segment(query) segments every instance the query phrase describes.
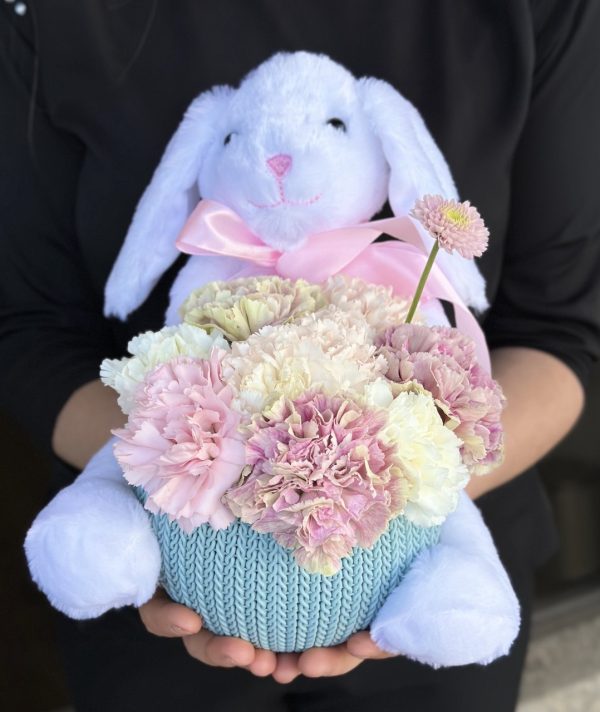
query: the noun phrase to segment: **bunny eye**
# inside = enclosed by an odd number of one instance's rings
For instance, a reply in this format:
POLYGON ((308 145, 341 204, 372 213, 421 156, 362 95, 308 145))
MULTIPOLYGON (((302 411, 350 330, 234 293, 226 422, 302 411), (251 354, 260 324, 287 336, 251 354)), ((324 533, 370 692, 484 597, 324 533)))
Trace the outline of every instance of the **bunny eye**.
POLYGON ((230 132, 232 133, 227 134, 225 138, 224 137, 223 145, 226 146, 230 143, 231 139, 235 132, 230 132))
POLYGON ((326 123, 334 128, 343 132, 346 132, 347 128, 345 123, 340 118, 334 117, 329 119, 326 123))

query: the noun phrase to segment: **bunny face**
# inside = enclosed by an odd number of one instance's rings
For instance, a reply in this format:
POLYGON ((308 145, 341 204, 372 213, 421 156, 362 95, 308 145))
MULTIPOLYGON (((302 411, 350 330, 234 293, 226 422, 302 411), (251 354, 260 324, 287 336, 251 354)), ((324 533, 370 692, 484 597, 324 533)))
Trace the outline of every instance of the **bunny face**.
POLYGON ((291 250, 312 233, 366 220, 378 211, 386 200, 389 171, 380 142, 362 106, 358 83, 349 72, 325 57, 301 53, 293 55, 277 55, 254 71, 224 102, 220 132, 215 134, 205 153, 198 182, 200 195, 225 204, 234 210, 264 242, 280 250, 291 250))

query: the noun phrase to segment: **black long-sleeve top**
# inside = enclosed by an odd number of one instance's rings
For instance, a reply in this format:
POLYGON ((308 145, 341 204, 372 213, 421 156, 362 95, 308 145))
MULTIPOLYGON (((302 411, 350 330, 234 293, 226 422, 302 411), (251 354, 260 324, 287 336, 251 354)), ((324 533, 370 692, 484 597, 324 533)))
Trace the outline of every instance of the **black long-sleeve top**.
POLYGON ((417 106, 448 160, 462 197, 477 205, 491 230, 490 248, 480 261, 492 305, 483 322, 491 346, 521 345, 551 353, 564 361, 582 379, 600 348, 600 53, 600 3, 595 0, 388 0, 304 0, 300 2, 233 0, 214 2, 29 0, 25 16, 16 15, 12 4, 0 3, 0 404, 48 446, 58 411, 76 388, 97 377, 102 358, 123 355, 129 338, 143 329, 161 327, 173 268, 160 282, 147 302, 124 324, 102 317, 103 287, 127 229, 133 210, 187 104, 200 92, 216 84, 235 84, 252 68, 276 51, 301 49, 328 54, 359 76, 370 75, 388 80, 417 106))

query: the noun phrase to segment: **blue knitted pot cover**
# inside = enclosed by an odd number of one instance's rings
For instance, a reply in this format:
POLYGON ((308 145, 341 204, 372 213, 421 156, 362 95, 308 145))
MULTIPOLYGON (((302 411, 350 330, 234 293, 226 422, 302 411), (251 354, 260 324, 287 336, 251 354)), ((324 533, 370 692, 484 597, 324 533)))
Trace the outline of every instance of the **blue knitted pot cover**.
POLYGON ((161 584, 172 599, 193 609, 201 615, 206 628, 216 634, 243 638, 258 647, 278 652, 300 651, 316 646, 331 646, 343 642, 353 633, 367 628, 391 591, 396 587, 418 552, 437 543, 439 539, 439 527, 425 528, 414 525, 401 516, 391 521, 388 528, 371 549, 355 548, 351 555, 343 559, 341 571, 332 576, 308 573, 297 564, 289 550, 282 547, 268 534, 258 533, 238 519, 225 530, 216 530, 206 523, 187 535, 164 515, 149 515, 160 545, 162 560, 161 584))

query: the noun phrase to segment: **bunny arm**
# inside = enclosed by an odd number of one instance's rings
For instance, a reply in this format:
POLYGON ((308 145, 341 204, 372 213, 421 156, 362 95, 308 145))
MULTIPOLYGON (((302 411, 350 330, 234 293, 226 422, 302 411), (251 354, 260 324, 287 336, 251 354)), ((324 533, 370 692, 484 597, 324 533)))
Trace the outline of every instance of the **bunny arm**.
MULTIPOLYGON (((146 513, 127 484, 113 453, 114 437, 94 455, 84 470, 72 484, 61 491, 36 517, 26 537, 25 550, 32 578, 56 608, 72 618, 83 619, 96 617, 110 609, 130 605, 139 606, 148 600, 156 590, 160 572, 160 551, 146 513)), ((192 290, 212 280, 229 279, 240 269, 240 260, 222 257, 191 257, 178 275, 172 287, 166 324, 180 323, 178 308, 192 290)))
POLYGON ((520 606, 507 574, 501 562, 490 534, 477 507, 463 491, 457 508, 442 525, 440 541, 437 545, 420 553, 399 585, 389 596, 372 623, 370 633, 374 642, 383 650, 402 655, 434 667, 446 667, 476 663, 485 664, 507 654, 520 629, 520 606))
POLYGON ((157 587, 161 563, 160 550, 146 513, 123 477, 122 471, 113 454, 114 437, 95 454, 79 477, 70 485, 59 492, 37 516, 26 536, 25 549, 32 578, 56 608, 72 618, 79 619, 95 618, 110 609, 130 605, 140 606, 152 596, 157 587))

